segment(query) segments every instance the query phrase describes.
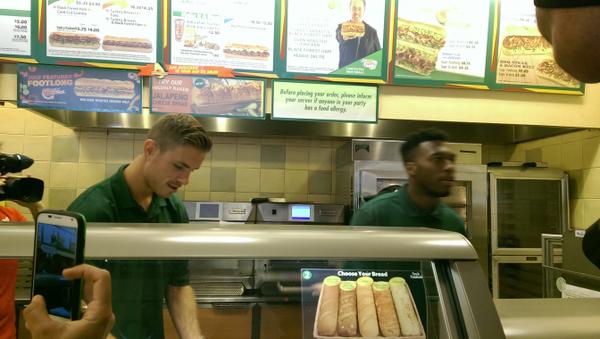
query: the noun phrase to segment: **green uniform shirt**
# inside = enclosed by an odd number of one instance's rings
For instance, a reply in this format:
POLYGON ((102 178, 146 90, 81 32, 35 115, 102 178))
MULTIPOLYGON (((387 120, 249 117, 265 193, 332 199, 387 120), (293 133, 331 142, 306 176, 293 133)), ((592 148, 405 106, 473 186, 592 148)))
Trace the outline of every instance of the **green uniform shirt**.
MULTIPOLYGON (((164 296, 167 286, 182 286, 189 285, 188 261, 163 261, 151 260, 143 261, 135 260, 125 261, 121 260, 115 261, 93 261, 92 264, 109 270, 112 278, 113 310, 117 319, 112 332, 118 338, 137 339, 164 338, 162 313, 164 296)), ((83 193, 69 206, 68 210, 82 213, 88 222, 143 223, 186 223, 188 219, 185 207, 175 195, 165 199, 155 195, 147 212, 133 199, 124 177, 124 170, 126 166, 122 166, 113 176, 89 188, 83 193)))
POLYGON ((433 211, 429 212, 421 210, 410 198, 405 186, 395 192, 386 194, 377 197, 366 203, 357 211, 354 214, 351 221, 351 225, 370 226, 415 227, 427 227, 457 232, 466 235, 464 223, 463 219, 453 210, 443 203, 439 202, 433 211))

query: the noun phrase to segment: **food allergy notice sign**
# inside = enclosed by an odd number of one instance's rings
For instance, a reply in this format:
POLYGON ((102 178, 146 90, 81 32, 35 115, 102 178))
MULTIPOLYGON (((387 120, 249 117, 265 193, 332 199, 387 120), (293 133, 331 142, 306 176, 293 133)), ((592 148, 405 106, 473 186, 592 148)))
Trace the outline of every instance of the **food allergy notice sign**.
POLYGON ((378 90, 376 86, 354 85, 346 85, 311 82, 283 81, 273 81, 273 119, 302 120, 319 120, 373 123, 377 121, 378 103, 378 90))

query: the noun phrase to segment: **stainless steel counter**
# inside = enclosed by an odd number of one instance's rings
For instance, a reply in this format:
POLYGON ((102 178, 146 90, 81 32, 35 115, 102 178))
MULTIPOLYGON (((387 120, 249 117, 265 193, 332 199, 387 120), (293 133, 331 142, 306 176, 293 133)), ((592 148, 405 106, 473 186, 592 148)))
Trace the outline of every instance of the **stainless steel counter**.
POLYGON ((495 303, 506 337, 522 339, 529 338, 559 339, 571 338, 575 339, 600 338, 600 299, 495 299, 495 303))

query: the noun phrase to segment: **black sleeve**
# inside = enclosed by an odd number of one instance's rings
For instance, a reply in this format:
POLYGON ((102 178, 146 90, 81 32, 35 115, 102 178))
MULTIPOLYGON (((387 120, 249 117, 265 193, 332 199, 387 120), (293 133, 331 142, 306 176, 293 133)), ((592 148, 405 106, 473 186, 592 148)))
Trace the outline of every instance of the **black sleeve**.
POLYGON ((534 0, 535 6, 542 8, 570 8, 579 7, 596 6, 600 6, 600 0, 534 0))

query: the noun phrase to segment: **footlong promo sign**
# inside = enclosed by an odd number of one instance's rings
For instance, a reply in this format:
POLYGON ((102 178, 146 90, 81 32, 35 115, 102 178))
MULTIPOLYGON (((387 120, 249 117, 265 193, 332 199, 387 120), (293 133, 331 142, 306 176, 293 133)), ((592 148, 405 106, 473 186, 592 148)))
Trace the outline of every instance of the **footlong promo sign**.
POLYGON ((121 70, 114 70, 78 67, 69 67, 59 66, 18 64, 18 107, 85 111, 129 113, 141 113, 142 107, 141 99, 142 91, 142 81, 136 72, 121 70))

